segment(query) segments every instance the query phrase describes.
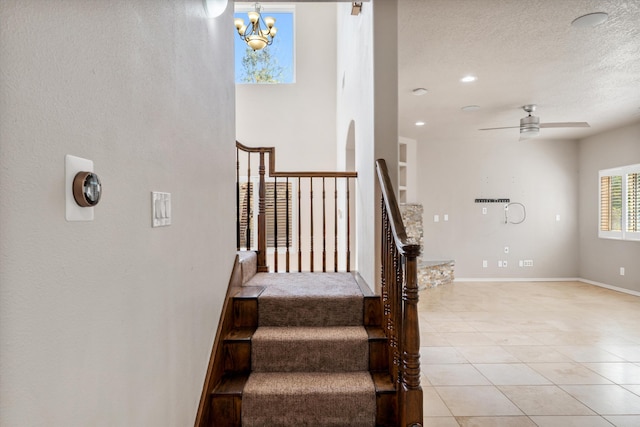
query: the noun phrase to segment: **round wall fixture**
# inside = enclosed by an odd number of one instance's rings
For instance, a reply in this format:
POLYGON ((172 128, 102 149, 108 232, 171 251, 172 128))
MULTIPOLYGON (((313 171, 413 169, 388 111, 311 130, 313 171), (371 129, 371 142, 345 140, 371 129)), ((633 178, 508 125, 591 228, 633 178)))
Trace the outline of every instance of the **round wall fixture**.
POLYGON ((101 183, 98 176, 95 173, 83 171, 75 175, 73 182, 73 193, 75 201, 79 206, 86 207, 92 207, 98 204, 100 200, 102 192, 101 183))
POLYGON ((203 0, 205 12, 209 18, 214 18, 220 16, 225 10, 227 6, 228 0, 203 0))

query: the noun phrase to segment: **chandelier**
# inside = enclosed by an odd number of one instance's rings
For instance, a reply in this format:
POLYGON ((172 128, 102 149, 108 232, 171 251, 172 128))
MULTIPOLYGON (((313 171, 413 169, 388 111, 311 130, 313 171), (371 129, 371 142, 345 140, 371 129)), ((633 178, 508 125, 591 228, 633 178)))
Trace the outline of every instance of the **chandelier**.
POLYGON ((275 22, 275 18, 271 17, 262 18, 261 13, 262 8, 258 2, 254 5, 255 10, 248 12, 248 17, 250 22, 245 26, 243 18, 236 18, 234 21, 235 26, 241 39, 243 39, 254 51, 263 49, 267 46, 272 44, 277 31, 277 27, 274 27, 275 22))

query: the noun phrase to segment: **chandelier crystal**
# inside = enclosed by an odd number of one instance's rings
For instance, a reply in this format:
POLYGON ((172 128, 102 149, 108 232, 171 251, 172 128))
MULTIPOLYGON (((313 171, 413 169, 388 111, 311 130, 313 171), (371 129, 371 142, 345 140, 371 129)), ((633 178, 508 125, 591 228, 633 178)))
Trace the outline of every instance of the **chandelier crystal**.
POLYGON ((268 17, 262 18, 261 13, 262 8, 259 3, 256 3, 253 11, 248 12, 249 23, 245 26, 244 19, 240 18, 235 18, 234 23, 240 37, 255 51, 260 50, 273 43, 277 30, 274 25, 276 20, 272 17, 268 17))

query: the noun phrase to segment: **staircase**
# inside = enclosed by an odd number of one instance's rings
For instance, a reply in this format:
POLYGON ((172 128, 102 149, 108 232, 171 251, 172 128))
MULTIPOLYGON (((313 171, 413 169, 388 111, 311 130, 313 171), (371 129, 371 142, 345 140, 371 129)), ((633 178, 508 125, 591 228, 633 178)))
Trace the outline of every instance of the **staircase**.
POLYGON ((375 162, 381 196, 379 242, 380 264, 380 295, 372 295, 369 287, 351 273, 351 240, 350 189, 357 172, 283 172, 275 170, 275 147, 248 147, 236 142, 236 232, 238 256, 233 268, 204 383, 195 423, 195 427, 224 426, 386 426, 421 427, 423 420, 423 397, 420 382, 420 336, 419 332, 417 262, 421 247, 409 241, 384 159, 375 162), (346 212, 345 229, 340 232, 338 211, 346 212), (309 249, 303 258, 302 229, 308 237, 309 249), (302 212, 302 192, 307 193, 308 211, 302 212), (321 236, 313 235, 315 222, 322 223, 321 236), (241 176, 258 178, 258 185, 240 180, 241 176), (241 159, 246 155, 246 175, 241 173, 241 159), (252 165, 258 171, 257 177, 251 173, 252 165), (320 216, 321 221, 314 221, 314 212, 320 216), (285 273, 279 273, 279 259, 285 273), (267 241, 275 250, 267 251, 267 241), (294 203, 298 214, 292 217, 294 203), (334 236, 326 236, 333 227, 334 236), (267 185, 266 175, 273 181, 267 185))
POLYGON ((351 273, 259 273, 252 276, 247 271, 253 261, 249 258, 243 261, 243 284, 231 299, 234 326, 225 337, 223 344, 224 375, 211 394, 210 426, 395 426, 394 396, 395 390, 388 374, 386 338, 380 326, 380 299, 361 287, 351 273))

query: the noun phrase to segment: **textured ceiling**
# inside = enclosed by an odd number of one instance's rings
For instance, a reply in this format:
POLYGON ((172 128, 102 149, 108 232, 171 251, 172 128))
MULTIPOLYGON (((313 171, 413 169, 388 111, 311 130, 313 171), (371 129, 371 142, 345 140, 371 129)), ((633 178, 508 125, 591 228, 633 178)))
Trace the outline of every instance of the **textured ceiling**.
POLYGON ((541 122, 588 121, 592 128, 580 129, 542 129, 539 138, 562 139, 577 139, 640 119, 640 0, 597 1, 586 0, 398 0, 399 36, 399 135, 419 140, 441 141, 464 140, 519 140, 519 129, 478 131, 479 128, 517 126, 520 118, 526 115, 519 107, 525 104, 537 104, 541 122), (579 16, 595 12, 607 12, 610 20, 595 27, 575 28, 570 23, 579 16), (478 81, 471 83, 461 83, 459 79, 468 74, 477 75, 478 81), (429 92, 423 96, 414 96, 411 91, 418 87, 428 88, 429 92), (482 108, 476 112, 462 112, 461 106, 478 105, 482 108), (413 124, 419 120, 426 121, 426 126, 417 127, 413 124))

